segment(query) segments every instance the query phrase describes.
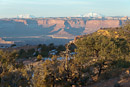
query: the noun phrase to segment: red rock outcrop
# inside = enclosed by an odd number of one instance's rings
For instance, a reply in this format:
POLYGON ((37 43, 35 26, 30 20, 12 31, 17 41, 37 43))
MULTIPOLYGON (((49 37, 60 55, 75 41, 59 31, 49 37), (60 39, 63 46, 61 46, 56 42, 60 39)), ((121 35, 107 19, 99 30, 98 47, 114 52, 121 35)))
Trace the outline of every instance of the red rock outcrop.
POLYGON ((63 29, 62 29, 57 33, 52 36, 54 37, 61 38, 59 37, 66 39, 70 38, 74 38, 72 34, 70 34, 63 29))
POLYGON ((14 44, 14 42, 12 41, 6 41, 1 38, 0 39, 0 44, 14 44))
POLYGON ((38 25, 46 25, 46 21, 48 20, 37 20, 38 25))
POLYGON ((23 22, 26 26, 27 22, 26 20, 17 19, 13 20, 16 22, 23 22))
POLYGON ((79 20, 73 21, 75 20, 69 20, 68 22, 71 26, 72 27, 76 28, 85 27, 85 24, 83 20, 79 20))
POLYGON ((97 29, 104 28, 117 27, 121 26, 120 25, 120 20, 90 20, 86 22, 85 31, 84 29, 83 33, 90 33, 96 31, 97 29))
POLYGON ((38 25, 42 25, 44 27, 50 27, 55 25, 54 29, 50 32, 58 31, 60 28, 64 28, 65 27, 64 23, 65 21, 64 20, 50 19, 48 20, 37 20, 38 25))

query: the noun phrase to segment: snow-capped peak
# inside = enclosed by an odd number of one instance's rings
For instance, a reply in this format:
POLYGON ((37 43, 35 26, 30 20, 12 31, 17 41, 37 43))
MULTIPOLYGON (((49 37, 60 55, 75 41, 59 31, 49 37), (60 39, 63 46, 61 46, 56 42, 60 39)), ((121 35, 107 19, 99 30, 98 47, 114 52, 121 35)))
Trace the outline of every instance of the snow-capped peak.
POLYGON ((96 13, 87 13, 89 14, 84 14, 83 17, 103 17, 103 15, 96 13))
POLYGON ((22 15, 18 15, 17 18, 35 18, 35 16, 29 14, 26 14, 22 15))
POLYGON ((105 16, 97 13, 88 13, 86 14, 73 16, 74 17, 103 17, 105 16))

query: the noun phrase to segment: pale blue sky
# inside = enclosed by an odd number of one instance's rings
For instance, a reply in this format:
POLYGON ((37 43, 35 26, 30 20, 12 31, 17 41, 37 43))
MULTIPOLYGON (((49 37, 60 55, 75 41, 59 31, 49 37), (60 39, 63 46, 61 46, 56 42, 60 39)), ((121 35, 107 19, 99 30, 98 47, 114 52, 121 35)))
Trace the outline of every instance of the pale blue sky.
POLYGON ((0 18, 7 17, 14 17, 20 14, 30 14, 39 17, 59 17, 72 16, 80 14, 86 14, 84 13, 94 12, 102 14, 106 16, 130 16, 130 0, 0 0, 0 18))

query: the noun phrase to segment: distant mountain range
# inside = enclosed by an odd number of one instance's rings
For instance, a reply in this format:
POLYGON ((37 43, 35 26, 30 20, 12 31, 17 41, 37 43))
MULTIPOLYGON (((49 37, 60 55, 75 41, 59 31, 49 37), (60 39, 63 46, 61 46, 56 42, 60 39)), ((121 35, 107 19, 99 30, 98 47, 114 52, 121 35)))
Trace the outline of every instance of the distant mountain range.
MULTIPOLYGON (((88 13, 86 14, 73 16, 76 17, 104 17, 104 15, 96 13, 88 13)), ((19 15, 15 18, 44 18, 42 17, 37 17, 33 15, 27 14, 22 14, 24 15, 19 15)))
MULTIPOLYGON (((91 12, 92 13, 81 14, 73 16, 70 17, 85 17, 92 18, 96 18, 109 17, 102 14, 91 12)), ((19 15, 13 18, 23 18, 27 19, 32 18, 46 18, 44 17, 37 17, 33 15, 27 14, 23 14, 19 15)), ((119 18, 124 16, 112 16, 115 17, 119 17, 119 18)), ((110 17, 112 17, 111 15, 110 17)), ((52 17, 51 16, 51 18, 52 18, 52 17)), ((58 17, 57 16, 57 18, 58 18, 58 17)))

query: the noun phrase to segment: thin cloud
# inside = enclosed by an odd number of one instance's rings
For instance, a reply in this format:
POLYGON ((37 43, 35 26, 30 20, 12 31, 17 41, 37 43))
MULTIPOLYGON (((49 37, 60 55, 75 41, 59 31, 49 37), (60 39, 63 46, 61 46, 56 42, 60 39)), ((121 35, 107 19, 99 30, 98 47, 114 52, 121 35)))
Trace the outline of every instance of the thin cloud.
POLYGON ((28 4, 32 5, 30 4, 37 5, 86 5, 90 4, 90 2, 82 1, 66 0, 3 0, 5 1, 1 0, 0 1, 1 3, 6 4, 28 4))

